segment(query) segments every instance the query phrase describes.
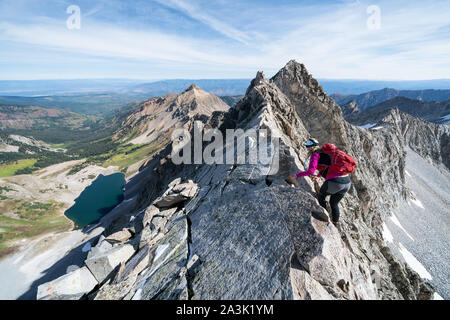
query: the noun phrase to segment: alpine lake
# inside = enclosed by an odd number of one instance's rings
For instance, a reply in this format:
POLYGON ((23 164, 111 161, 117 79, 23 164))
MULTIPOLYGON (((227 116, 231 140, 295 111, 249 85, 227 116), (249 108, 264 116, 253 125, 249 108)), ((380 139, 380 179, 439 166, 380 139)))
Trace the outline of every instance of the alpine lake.
POLYGON ((87 186, 76 200, 75 198, 75 204, 67 210, 65 212, 66 217, 72 220, 76 225, 78 227, 82 228, 90 224, 97 222, 102 217, 110 211, 122 201, 124 197, 124 186, 126 182, 124 174, 120 173, 116 173, 105 176, 100 174, 88 187, 87 186))

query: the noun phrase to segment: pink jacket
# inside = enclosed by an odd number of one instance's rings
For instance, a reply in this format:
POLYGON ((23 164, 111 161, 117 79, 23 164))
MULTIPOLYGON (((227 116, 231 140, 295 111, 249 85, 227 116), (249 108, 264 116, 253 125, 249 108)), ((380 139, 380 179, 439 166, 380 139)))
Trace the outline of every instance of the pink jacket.
MULTIPOLYGON (((301 172, 296 173, 296 176, 297 178, 307 176, 314 175, 316 170, 317 170, 317 166, 319 161, 320 156, 319 153, 313 153, 310 158, 309 166, 308 170, 301 172)), ((328 180, 342 176, 338 174, 334 174, 336 175, 331 175, 326 177, 326 180, 328 180)), ((319 172, 318 176, 321 177, 321 175, 319 172)))

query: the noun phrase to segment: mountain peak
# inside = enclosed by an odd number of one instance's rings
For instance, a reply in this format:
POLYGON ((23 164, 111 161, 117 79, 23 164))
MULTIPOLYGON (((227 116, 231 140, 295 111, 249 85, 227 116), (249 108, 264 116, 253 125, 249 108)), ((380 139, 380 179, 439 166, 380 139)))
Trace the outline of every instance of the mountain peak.
POLYGON ((305 68, 305 66, 303 64, 298 62, 294 59, 291 60, 286 64, 284 68, 290 69, 295 68, 299 68, 300 70, 305 68))
POLYGON ((294 102, 294 105, 304 105, 306 108, 301 109, 304 111, 313 105, 322 104, 323 110, 327 109, 330 113, 329 115, 339 111, 339 108, 331 98, 329 98, 317 80, 309 73, 304 65, 294 60, 290 60, 276 75, 272 77, 271 81, 289 98, 294 102))
POLYGON ((167 133, 172 127, 182 126, 194 119, 205 119, 211 116, 213 112, 218 111, 226 112, 230 107, 222 100, 213 94, 205 91, 195 84, 191 84, 186 90, 179 94, 169 94, 163 97, 155 97, 144 102, 139 109, 129 115, 122 124, 122 128, 117 135, 117 137, 130 137, 130 132, 136 136, 130 142, 134 144, 151 143, 163 133, 167 133))
POLYGON ((300 63, 293 59, 289 61, 280 71, 281 72, 293 75, 296 74, 306 76, 310 76, 304 64, 300 63))
POLYGON ((195 90, 199 90, 203 91, 199 86, 194 83, 190 85, 184 92, 192 91, 195 90))
POLYGON ((293 83, 298 83, 302 85, 308 91, 314 95, 319 96, 324 96, 326 95, 319 83, 312 75, 310 75, 305 66, 295 60, 290 60, 271 80, 275 82, 279 87, 283 87, 283 82, 284 84, 293 83))
POLYGON ((263 71, 258 71, 255 77, 251 82, 249 87, 248 88, 246 92, 246 95, 248 95, 251 90, 256 86, 261 84, 262 82, 266 80, 265 76, 263 71))

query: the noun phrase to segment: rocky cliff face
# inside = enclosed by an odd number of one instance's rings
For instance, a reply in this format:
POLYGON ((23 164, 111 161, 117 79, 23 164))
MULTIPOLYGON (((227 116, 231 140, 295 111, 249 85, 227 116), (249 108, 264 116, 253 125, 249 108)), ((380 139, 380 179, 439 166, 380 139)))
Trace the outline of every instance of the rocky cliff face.
POLYGON ((341 108, 343 112, 343 116, 347 119, 349 116, 356 115, 360 113, 360 111, 356 102, 356 101, 353 100, 341 106, 341 108))
POLYGON ((376 110, 368 112, 371 108, 360 114, 347 118, 356 125, 362 125, 372 132, 389 128, 397 130, 399 135, 403 137, 404 143, 421 156, 438 167, 444 166, 444 170, 450 168, 449 150, 450 132, 448 125, 442 125, 433 123, 420 119, 402 111, 395 107, 391 108, 381 108, 377 113, 376 110))
MULTIPOLYGON (((345 121, 341 110, 300 63, 291 61, 269 81, 260 72, 251 83, 244 98, 227 113, 216 113, 206 121, 205 127, 224 129, 266 129, 270 137, 280 139, 275 148, 258 142, 258 148, 270 148, 271 161, 266 164, 214 165, 176 165, 171 162, 170 144, 128 183, 124 203, 102 220, 103 235, 91 250, 86 265, 92 275, 83 290, 65 295, 57 281, 42 285, 40 298, 53 298, 47 294, 58 288, 59 298, 120 299, 430 299, 434 290, 406 265, 397 260, 383 242, 381 226, 387 214, 407 192, 404 183, 404 136, 396 126, 373 132, 352 125, 345 121), (332 142, 355 158, 360 165, 352 178, 354 186, 342 202, 342 228, 340 232, 330 223, 327 212, 320 207, 314 195, 313 184, 308 178, 300 180, 297 188, 284 181, 289 174, 301 170, 306 153, 301 144, 312 135, 322 143, 332 142)), ((79 279, 82 271, 64 276, 79 279)), ((192 121, 188 126, 189 131, 201 124, 192 121)))
POLYGON ((450 169, 450 156, 449 152, 450 148, 450 133, 449 126, 445 125, 438 125, 413 117, 408 114, 404 113, 395 107, 384 117, 380 120, 379 125, 389 125, 398 129, 403 137, 405 142, 408 146, 422 157, 439 167, 445 166, 444 169, 450 169))

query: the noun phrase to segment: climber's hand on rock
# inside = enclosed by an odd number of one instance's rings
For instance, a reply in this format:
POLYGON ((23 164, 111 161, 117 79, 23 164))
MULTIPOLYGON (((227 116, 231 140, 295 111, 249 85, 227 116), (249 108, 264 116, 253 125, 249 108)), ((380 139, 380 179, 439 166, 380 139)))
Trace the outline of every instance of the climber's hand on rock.
POLYGON ((298 184, 296 180, 296 177, 292 174, 290 174, 286 180, 287 180, 287 182, 295 186, 298 186, 298 184))

